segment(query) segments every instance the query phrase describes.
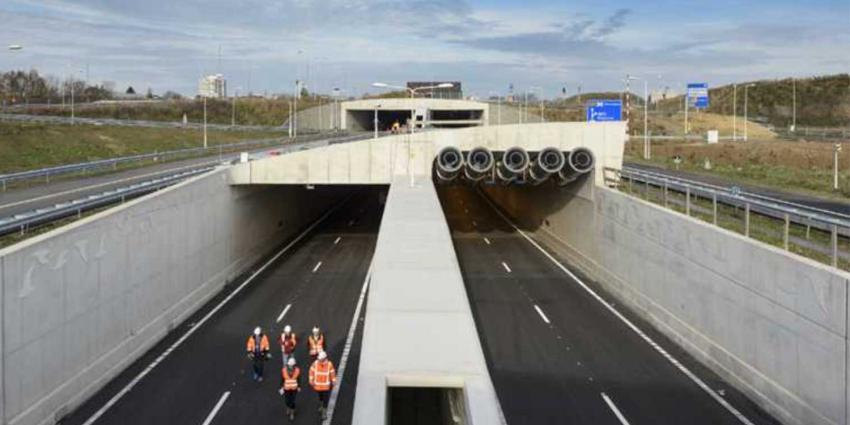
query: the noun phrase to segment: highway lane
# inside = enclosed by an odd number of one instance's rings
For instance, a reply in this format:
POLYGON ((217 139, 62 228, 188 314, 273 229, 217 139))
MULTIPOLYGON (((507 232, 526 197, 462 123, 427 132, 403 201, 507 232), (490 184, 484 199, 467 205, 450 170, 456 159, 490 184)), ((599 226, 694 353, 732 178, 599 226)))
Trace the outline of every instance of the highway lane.
MULTIPOLYGON (((743 422, 603 305, 499 216, 473 189, 462 186, 440 188, 441 196, 488 364, 504 413, 509 424, 725 424, 769 424, 777 423, 748 400, 644 323, 619 307, 618 311, 634 323, 663 350, 676 359, 712 390, 722 390, 724 396, 716 396, 746 417, 743 422)), ((599 287, 591 283, 591 289, 603 294, 599 287)))
POLYGON ((781 191, 748 184, 744 184, 716 176, 708 176, 684 171, 672 170, 646 165, 634 163, 627 163, 623 165, 639 170, 644 170, 697 181, 730 188, 733 187, 739 187, 751 193, 774 198, 807 206, 831 211, 842 214, 850 214, 850 203, 823 198, 819 198, 815 196, 781 191))
MULTIPOLYGON (((324 328, 330 357, 339 369, 340 359, 371 261, 383 208, 377 189, 365 189, 321 224, 289 251, 276 260, 248 286, 223 307, 106 411, 100 410, 188 330, 234 290, 229 287, 85 404, 63 420, 61 424, 202 424, 211 417, 209 424, 278 423, 283 421, 283 400, 276 392, 280 384, 281 353, 275 342, 284 325, 290 324, 300 337, 296 356, 302 369, 304 390, 299 396, 299 415, 294 423, 318 423, 316 394, 308 387, 306 376, 309 367, 306 340, 310 328, 316 324, 324 328), (262 326, 271 339, 273 358, 266 363, 265 382, 257 383, 251 379, 251 363, 244 353, 246 340, 256 325, 262 326), (99 410, 102 414, 95 422, 88 422, 99 410)), ((355 341, 353 353, 344 376, 333 424, 350 423, 357 368, 359 341, 355 341)))

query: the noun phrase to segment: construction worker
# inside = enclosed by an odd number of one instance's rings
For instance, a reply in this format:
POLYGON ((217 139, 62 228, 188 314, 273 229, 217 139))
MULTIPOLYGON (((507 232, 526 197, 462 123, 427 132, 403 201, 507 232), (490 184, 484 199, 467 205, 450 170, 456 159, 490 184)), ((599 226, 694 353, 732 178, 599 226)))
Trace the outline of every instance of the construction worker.
POLYGON ((325 351, 319 351, 317 358, 312 364, 309 370, 309 383, 316 392, 320 403, 318 409, 321 414, 322 419, 327 419, 327 409, 332 389, 336 382, 336 372, 333 363, 329 360, 325 351))
POLYGON ((295 357, 290 357, 281 372, 282 378, 281 386, 279 393, 284 396, 284 398, 286 409, 286 415, 290 421, 294 421, 296 406, 296 396, 300 390, 299 380, 301 371, 299 367, 297 367, 295 357))
POLYGON ((396 120, 392 125, 392 126, 391 130, 393 134, 398 134, 400 131, 400 124, 398 120, 396 120))
POLYGON ((324 351, 324 345, 325 339, 323 334, 318 326, 314 326, 311 335, 308 337, 309 353, 311 357, 311 360, 315 360, 318 354, 322 351, 324 351))
POLYGON ((264 363, 268 357, 270 359, 270 348, 269 341, 266 335, 262 333, 261 327, 257 326, 254 330, 253 335, 249 336, 246 347, 248 355, 253 361, 253 379, 259 382, 263 382, 264 363))
POLYGON ((283 366, 287 366, 289 358, 292 358, 295 348, 297 344, 297 336, 293 333, 290 325, 286 325, 282 334, 280 335, 279 342, 281 349, 283 362, 283 366))

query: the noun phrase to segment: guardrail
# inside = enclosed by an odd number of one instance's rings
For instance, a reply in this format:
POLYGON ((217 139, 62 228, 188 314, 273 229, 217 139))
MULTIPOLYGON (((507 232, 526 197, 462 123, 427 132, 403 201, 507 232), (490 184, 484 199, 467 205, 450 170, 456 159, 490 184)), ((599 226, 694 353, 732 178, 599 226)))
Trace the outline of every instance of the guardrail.
POLYGON ((0 236, 18 232, 25 234, 29 229, 65 218, 73 216, 79 216, 83 213, 98 208, 120 202, 156 191, 184 180, 190 177, 202 174, 216 168, 211 166, 207 166, 140 183, 67 202, 0 219, 0 236))
POLYGON ((836 212, 791 202, 745 191, 735 187, 724 187, 649 171, 633 169, 626 166, 620 172, 620 177, 628 181, 630 185, 636 182, 663 190, 663 205, 668 206, 668 191, 674 191, 685 195, 685 213, 690 216, 692 208, 692 199, 699 198, 712 200, 712 209, 713 223, 717 225, 718 215, 718 203, 744 209, 744 235, 750 237, 750 214, 754 213, 784 221, 783 244, 788 251, 790 240, 790 224, 794 223, 826 232, 831 235, 830 254, 833 267, 838 265, 838 237, 850 237, 850 216, 836 212))
POLYGON ((206 153, 222 152, 252 146, 263 146, 286 142, 293 139, 284 136, 278 138, 255 140, 229 144, 210 146, 206 148, 200 147, 150 153, 65 165, 25 171, 0 175, 0 183, 3 191, 7 190, 7 185, 12 182, 25 180, 42 179, 49 183, 51 177, 77 173, 82 173, 109 168, 116 169, 119 164, 138 162, 149 160, 167 160, 182 157, 200 156, 206 153))
MULTIPOLYGON (((0 113, 0 121, 9 121, 66 125, 80 124, 100 126, 105 125, 109 126, 128 127, 161 128, 190 129, 200 130, 204 127, 203 123, 193 122, 184 123, 180 121, 158 121, 129 119, 78 117, 71 118, 66 116, 8 113, 0 113)), ((283 124, 279 126, 245 125, 233 125, 207 122, 208 130, 225 131, 285 131, 289 128, 283 124)))

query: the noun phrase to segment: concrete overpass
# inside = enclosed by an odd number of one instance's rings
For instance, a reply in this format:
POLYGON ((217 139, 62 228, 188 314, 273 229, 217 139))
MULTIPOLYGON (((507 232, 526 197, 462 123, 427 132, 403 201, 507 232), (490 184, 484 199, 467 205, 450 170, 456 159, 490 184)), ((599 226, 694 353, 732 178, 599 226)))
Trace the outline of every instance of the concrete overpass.
MULTIPOLYGON (((281 421, 275 378, 258 385, 247 378, 242 344, 257 323, 273 333, 289 322, 302 332, 319 323, 328 331, 330 357, 338 364, 342 380, 334 397, 331 424, 425 423, 752 424, 847 424, 847 274, 622 194, 608 186, 604 168, 619 168, 625 134, 623 124, 566 124, 562 123, 444 130, 320 148, 227 167, 0 251, 2 284, 2 418, 8 424, 247 423, 281 421), (518 146, 536 164, 548 152, 566 159, 586 148, 594 159, 593 168, 578 176, 529 166, 514 176, 506 166, 518 146), (453 158, 466 164, 452 173, 453 158)), ((298 423, 318 422, 310 390, 302 394, 298 423)), ((307 359, 302 346, 296 357, 307 359)))

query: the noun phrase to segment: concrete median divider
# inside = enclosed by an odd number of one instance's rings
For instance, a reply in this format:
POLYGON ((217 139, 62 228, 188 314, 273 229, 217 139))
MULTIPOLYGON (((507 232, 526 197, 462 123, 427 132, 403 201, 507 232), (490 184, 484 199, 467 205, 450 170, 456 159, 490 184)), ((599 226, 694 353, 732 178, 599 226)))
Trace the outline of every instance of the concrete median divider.
POLYGON ((0 412, 4 424, 54 424, 111 380, 222 289, 278 245, 297 234, 344 197, 338 189, 320 188, 309 190, 302 186, 278 186, 230 187, 225 170, 217 170, 1 250, 0 275, 2 286, 2 402, 0 412))
POLYGON ((847 424, 848 394, 847 286, 849 274, 772 247, 601 186, 585 185, 557 190, 550 188, 488 188, 483 192, 536 239, 590 277, 635 312, 770 413, 787 424, 847 424))

